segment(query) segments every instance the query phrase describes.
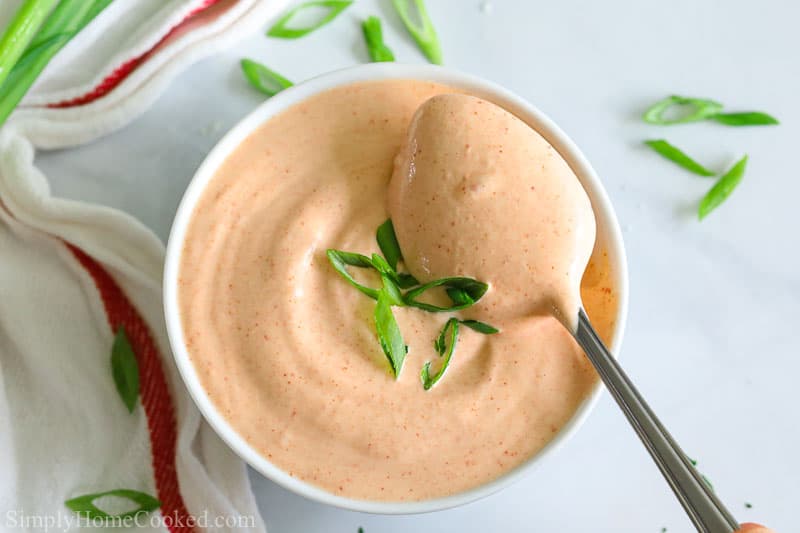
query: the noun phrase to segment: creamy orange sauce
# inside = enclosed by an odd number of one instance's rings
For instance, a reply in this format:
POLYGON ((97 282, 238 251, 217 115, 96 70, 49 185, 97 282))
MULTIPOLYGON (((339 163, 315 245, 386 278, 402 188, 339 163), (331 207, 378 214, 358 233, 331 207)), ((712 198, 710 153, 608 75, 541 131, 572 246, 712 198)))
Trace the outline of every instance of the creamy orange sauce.
MULTIPOLYGON (((491 338, 463 328, 448 374, 430 391, 423 391, 418 375, 423 363, 437 358, 431 343, 448 316, 409 308, 393 308, 409 349, 401 376, 396 381, 377 341, 372 320, 374 302, 343 281, 326 260, 325 249, 334 248, 368 254, 379 251, 374 236, 376 227, 388 217, 387 194, 395 157, 400 152, 414 111, 430 97, 455 90, 417 80, 360 83, 324 92, 286 110, 254 131, 226 160, 204 191, 190 222, 181 259, 179 302, 188 351, 209 397, 238 433, 270 461, 294 476, 345 497, 388 501, 417 500, 443 496, 475 487, 507 472, 537 453, 571 417, 593 386, 597 377, 567 331, 554 318, 524 318, 491 338)), ((616 301, 604 252, 596 249, 580 287, 584 306, 606 340, 613 333, 616 301)), ((499 294, 499 279, 481 303, 487 305, 499 294)), ((461 316, 473 317, 469 308, 461 316)))

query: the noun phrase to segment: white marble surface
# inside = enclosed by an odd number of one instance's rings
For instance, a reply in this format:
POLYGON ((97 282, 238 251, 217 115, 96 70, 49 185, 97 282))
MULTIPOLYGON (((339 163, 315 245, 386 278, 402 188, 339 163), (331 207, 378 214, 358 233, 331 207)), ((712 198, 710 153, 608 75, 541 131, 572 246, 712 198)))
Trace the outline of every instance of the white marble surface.
MULTIPOLYGON (((587 154, 607 187, 624 229, 631 274, 630 319, 622 356, 625 367, 680 442, 695 457, 739 520, 761 519, 784 533, 797 531, 796 512, 800 498, 800 433, 797 386, 800 357, 794 325, 800 315, 800 244, 797 206, 800 190, 797 142, 800 137, 799 4, 788 0, 717 0, 629 1, 427 0, 438 26, 447 65, 497 81, 529 99, 556 120, 587 154), (734 129, 709 124, 656 128, 637 120, 644 105, 669 93, 711 96, 737 109, 763 108, 783 120, 780 127, 734 129), (726 204, 700 224, 694 216, 695 205, 711 182, 685 173, 641 148, 642 139, 664 136, 719 170, 747 152, 751 159, 744 181, 726 204)), ((86 147, 38 156, 58 195, 111 205, 137 216, 164 239, 183 189, 204 155, 226 129, 261 101, 243 82, 236 62, 249 54, 295 80, 367 60, 356 21, 374 12, 388 21, 387 39, 401 61, 423 61, 390 12, 389 1, 361 0, 331 26, 299 41, 277 41, 254 35, 237 48, 196 65, 180 77, 150 111, 124 130, 86 147)), ((585 426, 559 455, 525 480, 495 496, 466 507, 430 515, 402 517, 366 516, 318 505, 292 495, 254 474, 254 487, 271 533, 355 533, 359 525, 368 533, 415 532, 630 532, 691 531, 691 526, 610 397, 606 394, 585 426)))

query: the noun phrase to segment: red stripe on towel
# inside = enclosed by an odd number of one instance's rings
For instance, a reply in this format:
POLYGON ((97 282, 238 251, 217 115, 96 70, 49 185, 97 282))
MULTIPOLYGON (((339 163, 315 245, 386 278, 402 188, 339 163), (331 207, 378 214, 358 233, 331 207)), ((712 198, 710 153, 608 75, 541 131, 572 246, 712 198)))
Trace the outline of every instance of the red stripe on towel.
POLYGON ((221 0, 205 0, 202 4, 189 12, 183 20, 172 28, 149 50, 143 54, 130 60, 118 67, 89 92, 79 97, 47 105, 50 108, 66 108, 84 105, 92 102, 106 95, 124 81, 127 77, 150 57, 171 37, 185 26, 191 22, 193 18, 220 1, 221 0))
POLYGON ((194 531, 193 522, 185 506, 180 490, 176 469, 177 426, 174 408, 160 354, 146 323, 118 285, 104 267, 77 247, 66 242, 67 247, 93 280, 103 303, 112 333, 116 333, 120 327, 124 327, 138 362, 140 377, 140 389, 141 401, 147 418, 157 496, 162 505, 160 509, 165 524, 171 533, 189 533, 194 531))

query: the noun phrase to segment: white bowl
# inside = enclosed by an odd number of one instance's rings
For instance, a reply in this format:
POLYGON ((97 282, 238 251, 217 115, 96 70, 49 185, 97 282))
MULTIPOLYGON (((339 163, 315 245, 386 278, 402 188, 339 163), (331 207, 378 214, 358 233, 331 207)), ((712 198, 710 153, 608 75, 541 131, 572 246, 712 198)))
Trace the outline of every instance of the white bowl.
POLYGON ((512 112, 543 135, 565 159, 581 181, 591 200, 597 221, 598 239, 606 248, 619 296, 615 333, 610 348, 616 354, 622 339, 627 315, 628 297, 627 266, 620 229, 615 213, 600 180, 575 144, 544 114, 518 96, 493 83, 449 69, 428 65, 405 65, 393 63, 375 63, 345 69, 322 75, 285 90, 266 101, 235 126, 213 149, 199 168, 186 191, 175 216, 167 248, 164 281, 164 302, 167 330, 177 366, 190 393, 205 418, 225 442, 254 469, 285 488, 313 500, 355 511, 386 514, 406 514, 436 511, 468 503, 495 492, 528 474, 537 465, 546 460, 576 432, 597 401, 600 391, 599 385, 556 436, 536 455, 514 470, 486 484, 447 497, 413 502, 385 502, 352 499, 336 495, 292 476, 270 462, 246 442, 230 425, 213 404, 202 386, 185 346, 178 304, 178 276, 183 242, 193 211, 207 184, 230 153, 261 124, 290 106, 328 89, 361 81, 392 79, 415 79, 436 82, 458 88, 492 101, 512 112))

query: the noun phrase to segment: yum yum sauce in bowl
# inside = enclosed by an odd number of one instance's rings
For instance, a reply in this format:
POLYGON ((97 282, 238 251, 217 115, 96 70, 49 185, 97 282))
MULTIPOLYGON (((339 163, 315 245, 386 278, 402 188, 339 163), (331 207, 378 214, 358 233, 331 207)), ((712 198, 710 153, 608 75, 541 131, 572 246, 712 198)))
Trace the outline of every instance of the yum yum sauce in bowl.
MULTIPOLYGON (((568 438, 588 414, 599 392, 596 373, 568 332, 553 316, 521 316, 510 318, 492 313, 501 301, 525 302, 524 278, 477 279, 466 291, 444 285, 418 301, 461 309, 442 313, 364 294, 343 278, 326 255, 330 249, 358 253, 369 259, 383 252, 376 241, 376 229, 390 217, 390 183, 403 158, 397 155, 409 149, 408 128, 419 107, 433 97, 450 94, 472 95, 504 108, 498 122, 484 122, 476 110, 474 120, 495 156, 471 152, 483 168, 502 168, 511 134, 523 121, 534 148, 524 150, 525 175, 540 171, 578 179, 580 196, 589 200, 596 224, 595 244, 580 283, 581 300, 594 325, 616 354, 622 338, 627 308, 626 263, 618 223, 600 181, 574 144, 547 117, 521 99, 491 83, 439 67, 374 63, 328 74, 289 89, 268 100, 230 131, 202 163, 180 204, 168 243, 164 287, 167 327, 176 362, 191 395, 210 424, 229 446, 256 470, 289 490, 322 502, 354 510, 379 513, 414 513, 443 509, 483 497, 518 479, 568 438), (407 354, 378 343, 377 334, 391 345, 387 331, 401 334, 407 354), (467 322, 477 319, 500 330, 497 334, 467 322), (444 327, 452 317, 458 336, 444 327), (386 306, 376 327, 376 306, 386 306)), ((343 265, 358 284, 376 291, 388 283, 396 288, 395 299, 429 281, 426 258, 416 257, 410 274, 402 260, 383 277, 369 265, 343 265)), ((528 256, 527 235, 510 228, 500 236, 468 231, 452 245, 468 257, 528 256)), ((480 182, 442 188, 442 194, 469 194, 470 201, 491 202, 492 176, 481 176, 480 182)), ((413 248, 414 225, 407 219, 399 242, 400 250, 413 248)), ((559 190, 547 191, 556 203, 564 201, 559 190)), ((471 276, 454 265, 452 276, 471 276)), ((461 97, 469 106, 480 101, 461 97)))

